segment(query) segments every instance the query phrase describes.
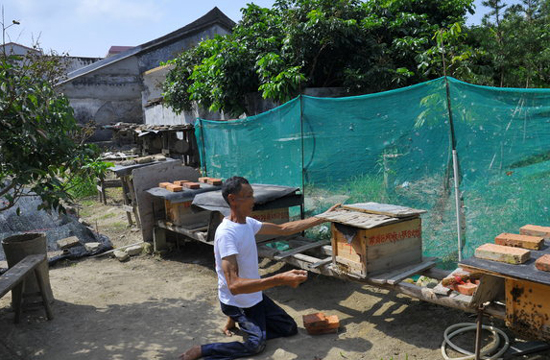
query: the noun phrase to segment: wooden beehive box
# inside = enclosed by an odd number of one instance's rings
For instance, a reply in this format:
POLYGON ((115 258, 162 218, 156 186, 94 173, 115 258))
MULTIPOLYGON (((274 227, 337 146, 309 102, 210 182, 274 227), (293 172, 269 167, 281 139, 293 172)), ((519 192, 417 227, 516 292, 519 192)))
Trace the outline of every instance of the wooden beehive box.
POLYGON ((343 272, 356 277, 365 278, 374 274, 381 273, 422 262, 422 229, 419 214, 426 211, 385 204, 371 203, 347 205, 338 210, 317 216, 332 222, 332 235, 331 239, 333 256, 333 264, 343 272), (372 211, 377 213, 367 212, 372 211))
MULTIPOLYGON (((252 212, 251 217, 261 222, 266 222, 278 224, 282 224, 289 221, 289 207, 284 207, 286 208, 281 208, 261 210, 256 210, 252 212)), ((275 235, 260 235, 256 234, 256 242, 262 242, 271 239, 278 237, 275 235)))
POLYGON ((209 212, 205 211, 195 213, 191 209, 192 201, 178 202, 170 202, 169 200, 165 200, 166 220, 176 226, 191 228, 202 227, 207 225, 209 217, 209 212))

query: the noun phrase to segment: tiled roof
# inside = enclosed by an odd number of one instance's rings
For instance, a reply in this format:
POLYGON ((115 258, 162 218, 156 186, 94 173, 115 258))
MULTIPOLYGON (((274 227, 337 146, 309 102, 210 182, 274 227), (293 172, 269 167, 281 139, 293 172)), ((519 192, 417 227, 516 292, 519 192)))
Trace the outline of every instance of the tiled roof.
POLYGON ((96 62, 87 66, 78 69, 68 74, 68 78, 62 82, 57 85, 59 85, 70 82, 74 79, 127 58, 144 52, 153 48, 161 46, 187 36, 195 32, 199 31, 203 28, 215 23, 220 25, 230 31, 236 23, 234 22, 216 7, 215 7, 203 16, 191 23, 175 31, 161 37, 140 45, 136 46, 117 54, 96 62))

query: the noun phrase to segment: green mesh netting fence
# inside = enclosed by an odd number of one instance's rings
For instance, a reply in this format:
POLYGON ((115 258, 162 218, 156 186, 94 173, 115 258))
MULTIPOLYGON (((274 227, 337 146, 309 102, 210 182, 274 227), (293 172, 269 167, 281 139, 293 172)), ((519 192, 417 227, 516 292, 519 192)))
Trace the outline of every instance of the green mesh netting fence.
POLYGON ((475 248, 484 242, 491 242, 500 232, 516 232, 526 223, 550 226, 550 90, 532 89, 507 89, 475 86, 450 78, 436 80, 401 89, 375 94, 343 98, 318 98, 302 96, 264 114, 235 121, 211 121, 200 119, 196 125, 203 169, 208 175, 225 178, 235 175, 246 176, 251 182, 301 187, 304 191, 306 212, 310 214, 319 213, 337 202, 353 203, 371 201, 395 204, 428 210, 423 217, 424 256, 438 256, 443 262, 457 260, 457 241, 458 237, 452 154, 454 136, 459 162, 461 225, 463 236, 463 257, 471 256, 475 248), (448 100, 446 84, 450 95, 448 100))

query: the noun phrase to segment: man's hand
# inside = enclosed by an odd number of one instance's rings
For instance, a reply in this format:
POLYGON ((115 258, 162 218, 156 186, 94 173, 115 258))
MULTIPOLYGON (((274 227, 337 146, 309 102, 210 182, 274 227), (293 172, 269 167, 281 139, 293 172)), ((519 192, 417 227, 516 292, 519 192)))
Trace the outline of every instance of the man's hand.
POLYGON ((280 274, 279 277, 282 283, 282 285, 286 285, 295 288, 297 288, 299 284, 300 284, 307 280, 307 271, 303 270, 298 270, 294 269, 284 273, 280 274))
POLYGON ((343 204, 340 203, 336 204, 329 208, 326 212, 330 212, 333 211, 342 205, 343 204))

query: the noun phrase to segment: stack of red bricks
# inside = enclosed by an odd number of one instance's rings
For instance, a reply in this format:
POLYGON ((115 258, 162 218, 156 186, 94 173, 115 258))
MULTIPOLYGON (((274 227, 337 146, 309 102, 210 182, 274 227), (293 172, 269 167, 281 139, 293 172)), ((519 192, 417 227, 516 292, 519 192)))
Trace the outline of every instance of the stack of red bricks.
POLYGON ((304 326, 309 335, 314 335, 332 333, 336 333, 339 327, 339 320, 337 315, 325 316, 325 313, 320 312, 307 315, 303 315, 303 320, 304 326))
POLYGON ((200 187, 200 183, 194 182, 187 180, 176 180, 178 181, 170 182, 163 182, 159 183, 159 187, 164 188, 169 191, 174 192, 178 192, 183 191, 184 188, 191 189, 199 189, 200 187))
MULTIPOLYGON (((494 244, 490 243, 485 244, 477 248, 474 255, 478 258, 502 262, 510 264, 522 264, 529 260, 531 255, 531 250, 540 250, 543 246, 545 240, 550 240, 550 227, 546 227, 534 225, 526 225, 520 228, 520 234, 504 233, 497 236, 494 244)), ((535 265, 538 270, 545 271, 550 271, 550 255, 543 255, 536 260, 535 265)))

